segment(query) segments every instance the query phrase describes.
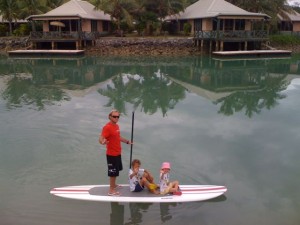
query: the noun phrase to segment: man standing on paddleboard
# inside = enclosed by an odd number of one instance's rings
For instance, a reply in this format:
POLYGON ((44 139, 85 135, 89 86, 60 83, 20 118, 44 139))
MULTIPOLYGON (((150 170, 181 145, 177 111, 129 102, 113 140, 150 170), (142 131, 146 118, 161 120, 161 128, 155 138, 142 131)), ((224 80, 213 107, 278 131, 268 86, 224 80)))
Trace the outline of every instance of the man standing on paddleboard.
POLYGON ((112 110, 108 116, 109 122, 103 127, 102 132, 99 137, 99 143, 106 146, 106 153, 108 169, 108 175, 110 178, 110 187, 108 195, 113 196, 117 196, 121 194, 116 190, 119 187, 116 183, 116 179, 119 175, 119 171, 123 170, 121 154, 122 151, 121 146, 121 142, 128 144, 132 144, 131 141, 124 138, 120 135, 120 131, 118 123, 120 117, 120 113, 116 110, 112 110))

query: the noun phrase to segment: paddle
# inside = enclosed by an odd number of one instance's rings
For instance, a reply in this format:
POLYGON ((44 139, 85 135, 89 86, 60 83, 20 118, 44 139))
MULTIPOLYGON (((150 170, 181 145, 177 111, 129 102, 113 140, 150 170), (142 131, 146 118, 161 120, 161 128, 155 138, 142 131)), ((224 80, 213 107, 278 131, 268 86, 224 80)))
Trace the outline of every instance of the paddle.
MULTIPOLYGON (((133 143, 133 139, 134 123, 134 110, 132 113, 132 122, 131 137, 131 143, 133 143)), ((129 169, 131 169, 132 155, 133 144, 131 144, 130 157, 130 162, 129 169)), ((152 190, 156 189, 158 187, 156 186, 158 185, 149 183, 149 189, 152 190)))
POLYGON ((131 146, 130 155, 129 170, 131 167, 132 155, 133 143, 132 145, 133 141, 133 137, 134 125, 134 110, 132 113, 132 122, 131 137, 131 146))

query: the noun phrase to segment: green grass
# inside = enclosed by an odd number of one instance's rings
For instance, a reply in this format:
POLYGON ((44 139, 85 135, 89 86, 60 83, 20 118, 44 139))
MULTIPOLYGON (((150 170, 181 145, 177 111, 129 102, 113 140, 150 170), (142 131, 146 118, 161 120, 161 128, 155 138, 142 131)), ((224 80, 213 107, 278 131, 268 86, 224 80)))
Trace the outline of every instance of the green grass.
POLYGON ((272 44, 281 45, 299 45, 300 43, 300 38, 299 36, 291 35, 270 35, 270 41, 272 44))

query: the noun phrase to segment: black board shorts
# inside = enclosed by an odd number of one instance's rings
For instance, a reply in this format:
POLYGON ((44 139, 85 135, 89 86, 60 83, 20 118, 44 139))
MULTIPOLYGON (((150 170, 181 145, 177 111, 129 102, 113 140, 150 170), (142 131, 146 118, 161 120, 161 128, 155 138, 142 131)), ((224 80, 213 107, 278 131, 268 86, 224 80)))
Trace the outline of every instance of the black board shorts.
POLYGON ((123 169, 122 160, 121 155, 117 156, 114 156, 106 155, 107 157, 108 174, 109 177, 115 177, 119 176, 119 171, 122 171, 123 169))

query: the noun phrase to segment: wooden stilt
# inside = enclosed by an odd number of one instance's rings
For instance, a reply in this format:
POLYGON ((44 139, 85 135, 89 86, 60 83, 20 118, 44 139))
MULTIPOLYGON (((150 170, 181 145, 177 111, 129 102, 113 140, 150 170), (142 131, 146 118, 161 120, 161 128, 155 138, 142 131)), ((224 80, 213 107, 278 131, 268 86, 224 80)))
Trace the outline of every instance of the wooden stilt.
POLYGON ((224 47, 224 42, 222 40, 220 43, 220 50, 223 51, 224 47))

